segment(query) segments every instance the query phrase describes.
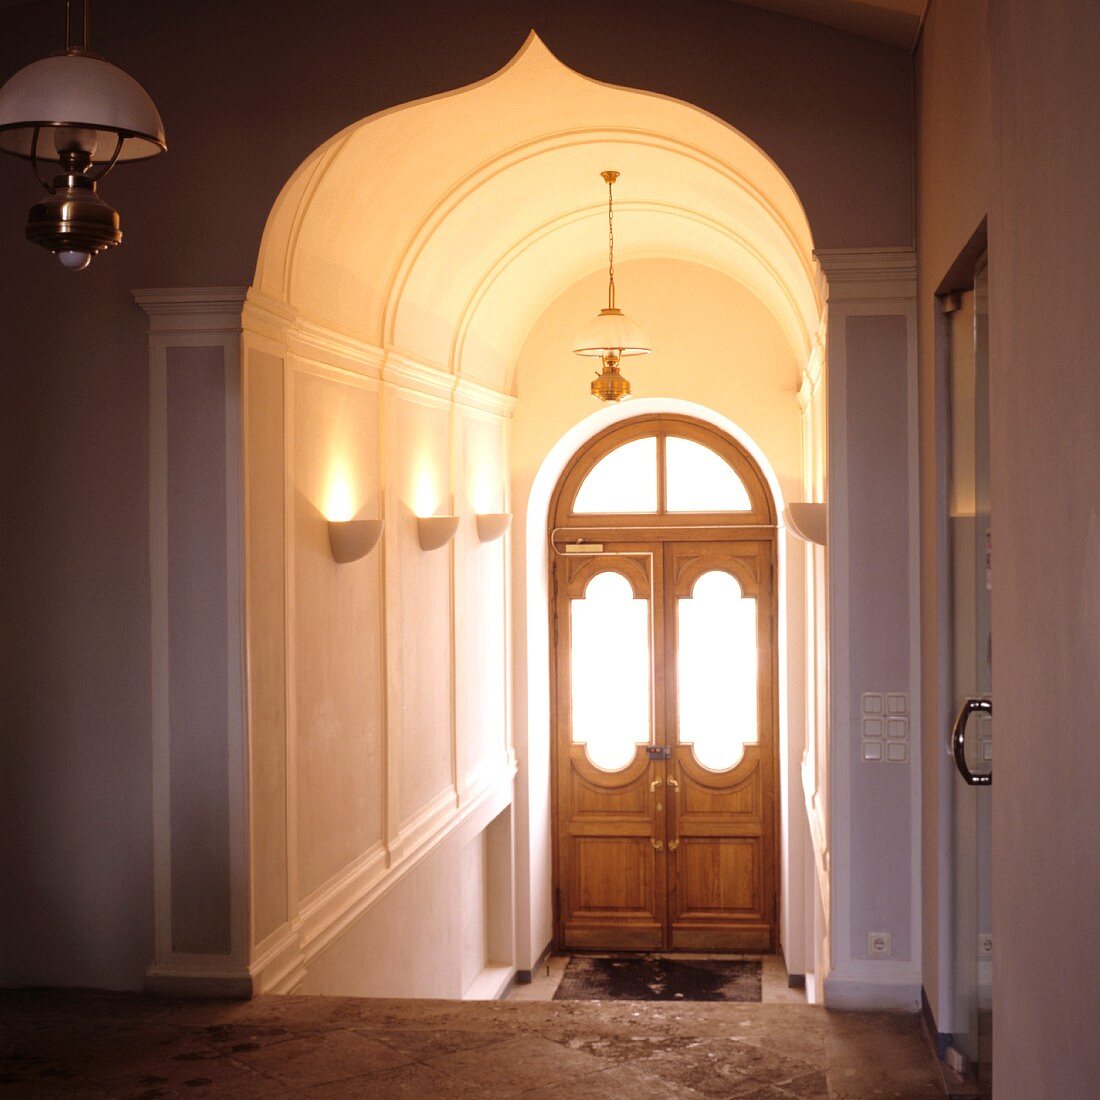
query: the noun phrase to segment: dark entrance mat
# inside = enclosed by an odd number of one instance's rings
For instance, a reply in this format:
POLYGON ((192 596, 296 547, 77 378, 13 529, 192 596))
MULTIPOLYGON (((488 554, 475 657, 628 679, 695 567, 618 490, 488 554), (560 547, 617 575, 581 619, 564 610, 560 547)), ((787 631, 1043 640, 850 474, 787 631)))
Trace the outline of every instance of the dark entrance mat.
POLYGON ((761 1002, 761 964, 759 960, 675 959, 652 956, 575 956, 570 959, 554 996, 555 1000, 720 1001, 739 1002, 761 1002))

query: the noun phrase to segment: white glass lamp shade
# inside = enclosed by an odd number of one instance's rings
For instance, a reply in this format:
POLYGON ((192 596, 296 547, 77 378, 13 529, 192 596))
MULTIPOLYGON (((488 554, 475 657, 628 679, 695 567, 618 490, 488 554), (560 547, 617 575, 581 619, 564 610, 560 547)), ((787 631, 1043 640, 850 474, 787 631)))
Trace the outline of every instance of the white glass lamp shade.
POLYGON ((43 162, 56 161, 62 149, 83 148, 97 163, 111 160, 120 134, 123 139, 118 161, 132 161, 152 157, 166 150, 165 132, 159 113, 147 93, 132 77, 103 59, 82 53, 69 53, 42 58, 17 72, 0 89, 0 150, 30 159, 36 126, 40 129, 36 154, 43 162))
POLYGON ((616 308, 604 308, 597 316, 587 323, 575 339, 572 350, 578 355, 600 357, 615 353, 620 356, 647 354, 652 350, 640 327, 616 308))

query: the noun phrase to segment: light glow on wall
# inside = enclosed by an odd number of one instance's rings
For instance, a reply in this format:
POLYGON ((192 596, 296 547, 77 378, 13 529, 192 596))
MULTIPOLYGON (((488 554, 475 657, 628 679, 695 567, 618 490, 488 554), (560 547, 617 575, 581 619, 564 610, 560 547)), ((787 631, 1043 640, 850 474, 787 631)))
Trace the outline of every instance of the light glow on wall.
POLYGON ((430 469, 426 467, 422 467, 416 477, 412 506, 414 514, 418 517, 429 517, 435 514, 440 500, 440 495, 435 477, 430 469))
POLYGON ((341 463, 334 466, 330 474, 328 483, 325 491, 323 513, 328 521, 344 522, 353 519, 358 510, 358 504, 349 469, 345 464, 341 463))

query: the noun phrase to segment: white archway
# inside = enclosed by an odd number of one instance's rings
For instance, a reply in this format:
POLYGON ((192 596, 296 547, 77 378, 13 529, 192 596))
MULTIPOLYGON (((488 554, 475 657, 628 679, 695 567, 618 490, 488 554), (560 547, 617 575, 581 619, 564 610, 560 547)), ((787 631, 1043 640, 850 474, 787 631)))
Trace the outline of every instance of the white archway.
MULTIPOLYGON (((623 261, 688 261, 746 289, 770 318, 797 373, 820 361, 823 306, 808 221, 791 185, 765 153, 726 123, 686 103, 593 81, 564 67, 533 34, 507 68, 474 86, 365 118, 317 149, 288 182, 270 214, 243 318, 253 921, 259 988, 363 992, 453 996, 493 988, 494 972, 529 968, 542 947, 539 913, 549 911, 528 841, 538 813, 530 769, 545 668, 529 625, 512 607, 545 546, 536 493, 519 543, 533 553, 510 587, 504 546, 480 543, 467 521, 447 553, 421 552, 415 514, 508 511, 511 476, 508 445, 520 351, 550 301, 600 268, 604 199, 596 173, 612 165, 624 173, 616 194, 623 261), (521 841, 512 891, 520 921, 506 967, 483 957, 484 979, 461 970, 446 978, 410 975, 390 980, 377 942, 395 922, 429 919, 433 905, 404 895, 412 868, 435 868, 442 893, 462 887, 446 877, 472 853, 469 839, 511 813, 521 841), (387 529, 380 550, 354 569, 332 567, 323 519, 384 517, 387 529), (513 799, 512 722, 526 752, 513 799), (352 961, 326 966, 335 951, 352 961)), ((771 462, 728 418, 672 398, 595 413, 572 430, 541 466, 538 494, 560 456, 612 420, 646 410, 689 411, 740 438, 767 471, 771 462)), ((483 862, 466 879, 503 873, 483 862)), ((448 938, 426 927, 420 940, 448 938)))

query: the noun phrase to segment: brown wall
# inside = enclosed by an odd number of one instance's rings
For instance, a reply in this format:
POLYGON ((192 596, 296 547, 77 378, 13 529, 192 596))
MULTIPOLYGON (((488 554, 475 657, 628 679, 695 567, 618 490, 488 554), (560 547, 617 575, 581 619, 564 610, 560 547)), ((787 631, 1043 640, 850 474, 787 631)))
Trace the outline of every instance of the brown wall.
MULTIPOLYGON (((911 243, 910 63, 902 52, 816 26, 713 0, 678 3, 503 0, 467 5, 422 1, 388 6, 342 0, 324 5, 195 0, 181 6, 105 0, 93 8, 92 45, 139 80, 156 100, 167 125, 171 152, 154 162, 121 168, 104 183, 103 195, 121 211, 125 244, 74 277, 22 239, 21 218, 39 193, 27 167, 11 159, 0 168, 1 332, 4 552, 0 620, 4 625, 0 802, 5 808, 2 862, 11 875, 0 941, 22 948, 0 971, 0 981, 136 986, 151 955, 151 880, 148 514, 148 377, 143 318, 129 296, 132 287, 242 285, 250 281, 264 220, 283 182, 310 151, 347 124, 383 108, 480 79, 509 61, 533 26, 565 63, 597 78, 684 98, 732 122, 774 157, 802 196, 819 246, 891 246, 911 243)), ((0 74, 5 76, 58 47, 61 5, 42 3, 0 10, 0 74)))

